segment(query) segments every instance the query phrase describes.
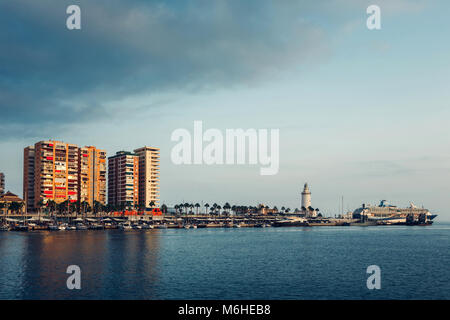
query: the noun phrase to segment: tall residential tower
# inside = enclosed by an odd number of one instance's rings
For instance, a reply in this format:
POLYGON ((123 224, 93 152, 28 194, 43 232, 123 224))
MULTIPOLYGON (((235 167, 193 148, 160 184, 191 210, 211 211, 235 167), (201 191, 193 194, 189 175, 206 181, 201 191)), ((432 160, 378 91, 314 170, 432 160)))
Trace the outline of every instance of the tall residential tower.
POLYGON ((88 146, 79 149, 78 166, 79 170, 78 179, 79 191, 78 195, 80 202, 87 201, 92 209, 96 201, 102 204, 106 204, 106 151, 98 149, 93 146, 88 146))
POLYGON ((24 169, 23 186, 24 198, 26 202, 28 211, 32 211, 36 209, 37 205, 41 200, 44 202, 51 200, 59 203, 69 200, 70 202, 87 201, 92 205, 95 200, 105 204, 106 183, 105 152, 94 147, 90 147, 80 148, 76 145, 57 141, 49 140, 37 142, 34 146, 25 147, 24 152, 24 169))
POLYGON ((119 151, 115 155, 108 158, 108 204, 116 206, 121 205, 134 206, 139 204, 139 156, 133 153, 124 151, 119 151))
POLYGON ((26 207, 26 211, 34 211, 34 182, 35 150, 35 146, 29 146, 24 149, 23 177, 23 199, 25 202, 26 207))
POLYGON ((159 148, 148 147, 146 146, 133 151, 139 156, 139 202, 141 207, 145 208, 149 208, 152 201, 155 207, 159 207, 159 174, 160 152, 159 148))

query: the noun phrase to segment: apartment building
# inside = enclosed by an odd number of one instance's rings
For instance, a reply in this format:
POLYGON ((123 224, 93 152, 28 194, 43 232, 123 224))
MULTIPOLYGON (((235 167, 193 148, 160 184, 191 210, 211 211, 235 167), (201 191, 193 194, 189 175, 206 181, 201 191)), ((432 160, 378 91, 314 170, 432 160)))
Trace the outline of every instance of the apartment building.
POLYGON ((119 151, 115 155, 108 158, 108 204, 115 205, 119 205, 123 204, 133 206, 139 204, 139 156, 134 153, 123 151, 119 151))
POLYGON ((141 148, 134 150, 135 154, 139 156, 139 202, 142 207, 149 208, 152 201, 155 207, 159 207, 160 196, 159 191, 159 178, 160 152, 159 148, 148 147, 146 146, 141 148))
POLYGON ((35 204, 34 195, 34 175, 35 169, 34 171, 35 161, 35 150, 34 146, 29 146, 24 149, 23 177, 23 198, 25 202, 26 210, 29 211, 34 211, 34 202, 35 204))
POLYGON ((76 202, 78 199, 78 147, 77 145, 56 141, 42 141, 35 144, 35 161, 34 184, 34 202, 35 207, 40 200, 54 200, 57 204, 65 201, 76 202))
POLYGON ((106 189, 106 170, 105 165, 106 153, 102 150, 98 150, 94 147, 90 147, 80 148, 76 145, 57 141, 50 140, 37 142, 34 146, 29 146, 24 149, 24 179, 23 177, 24 198, 26 201, 28 211, 34 211, 41 199, 45 201, 52 200, 58 203, 68 200, 72 202, 82 201, 86 200, 92 205, 94 200, 100 201, 102 198, 104 204, 106 189), (83 188, 79 185, 84 182, 83 188), (83 161, 80 161, 80 157, 83 157, 83 161), (103 156, 103 166, 101 161, 103 156))
POLYGON ((88 147, 79 148, 78 165, 79 172, 78 177, 79 192, 78 195, 80 202, 86 201, 93 208, 95 201, 99 202, 102 204, 106 204, 106 151, 98 149, 93 146, 86 146, 88 147))
POLYGON ((5 192, 5 178, 4 173, 0 172, 0 195, 4 194, 5 192))

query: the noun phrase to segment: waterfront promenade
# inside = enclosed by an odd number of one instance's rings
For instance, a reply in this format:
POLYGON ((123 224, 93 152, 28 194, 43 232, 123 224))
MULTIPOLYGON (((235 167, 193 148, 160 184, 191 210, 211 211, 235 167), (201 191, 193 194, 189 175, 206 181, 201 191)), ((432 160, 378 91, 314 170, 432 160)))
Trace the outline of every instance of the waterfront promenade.
POLYGON ((296 226, 341 226, 356 222, 356 220, 348 219, 324 218, 306 219, 297 215, 256 215, 234 216, 188 215, 112 215, 104 213, 77 215, 46 215, 33 213, 19 215, 15 214, 3 215, 0 219, 2 225, 8 227, 9 230, 17 230, 18 225, 23 231, 30 230, 44 230, 56 226, 79 226, 82 230, 81 226, 94 229, 114 229, 126 226, 137 229, 164 228, 238 228, 296 226))

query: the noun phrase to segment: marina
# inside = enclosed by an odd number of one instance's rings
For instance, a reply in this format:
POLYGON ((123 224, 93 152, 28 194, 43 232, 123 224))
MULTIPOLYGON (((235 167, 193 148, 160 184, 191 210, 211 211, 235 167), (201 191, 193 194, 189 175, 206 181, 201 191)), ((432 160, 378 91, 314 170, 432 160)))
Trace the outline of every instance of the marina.
POLYGON ((416 215, 409 213, 398 213, 375 217, 366 210, 361 211, 357 209, 351 217, 342 218, 320 217, 305 217, 301 215, 256 215, 232 216, 187 215, 183 216, 179 215, 135 215, 129 216, 87 215, 83 217, 75 216, 57 216, 53 217, 33 215, 5 215, 1 217, 0 231, 36 231, 40 230, 63 231, 104 230, 108 229, 131 230, 169 229, 190 229, 215 228, 256 228, 279 227, 311 227, 342 226, 379 226, 402 225, 431 225, 436 215, 427 214, 421 211, 416 215))

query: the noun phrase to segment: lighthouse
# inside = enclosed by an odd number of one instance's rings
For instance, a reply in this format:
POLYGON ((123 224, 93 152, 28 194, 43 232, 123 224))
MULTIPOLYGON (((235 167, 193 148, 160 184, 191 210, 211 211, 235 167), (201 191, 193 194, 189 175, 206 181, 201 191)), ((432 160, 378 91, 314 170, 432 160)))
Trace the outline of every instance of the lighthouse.
POLYGON ((311 206, 311 193, 308 187, 308 185, 306 182, 304 185, 304 189, 302 193, 302 197, 301 206, 307 209, 307 208, 311 206))

